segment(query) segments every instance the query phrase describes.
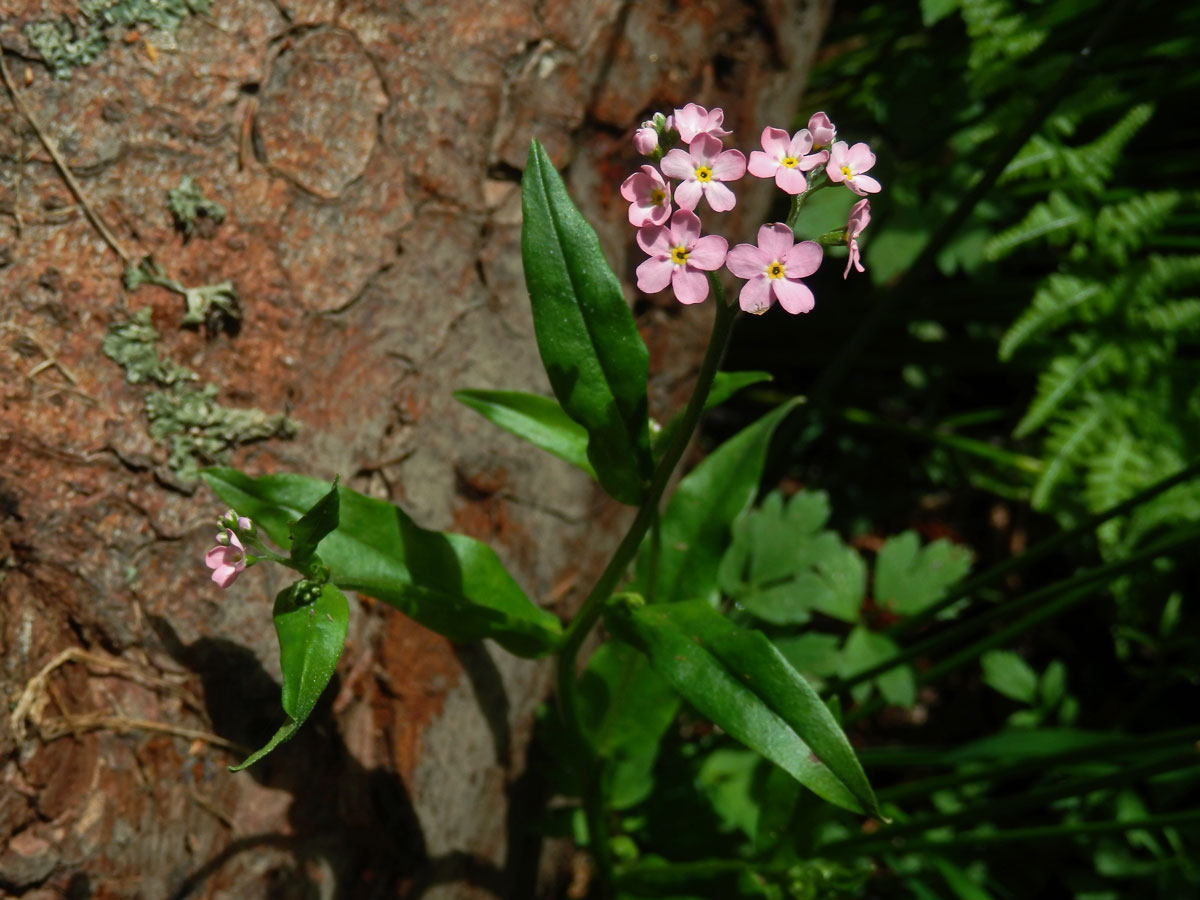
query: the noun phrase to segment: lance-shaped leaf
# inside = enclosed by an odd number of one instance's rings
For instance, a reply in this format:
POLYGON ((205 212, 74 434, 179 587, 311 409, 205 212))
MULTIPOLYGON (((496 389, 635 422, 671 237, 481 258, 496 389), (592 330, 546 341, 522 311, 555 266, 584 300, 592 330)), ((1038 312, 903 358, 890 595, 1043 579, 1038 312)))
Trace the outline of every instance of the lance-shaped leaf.
POLYGON ((596 234, 572 202, 559 175, 541 144, 532 142, 522 182, 522 258, 539 351, 555 395, 566 413, 584 428, 589 436, 587 456, 602 486, 612 497, 635 506, 641 501, 652 473, 646 393, 649 354, 639 335, 617 279, 603 255, 596 234))
POLYGON ((781 421, 801 401, 797 398, 781 405, 721 445, 679 483, 672 496, 660 525, 659 549, 656 555, 644 547, 638 558, 634 589, 655 603, 716 597, 720 560, 729 543, 732 524, 752 503, 757 493, 772 435, 781 421))
MULTIPOLYGON (((465 536, 420 528, 399 507, 338 486, 339 518, 338 527, 321 542, 321 558, 332 571, 332 581, 345 590, 355 590, 389 603, 418 622, 458 643, 491 637, 515 655, 535 658, 556 649, 562 632, 558 618, 534 605, 510 576, 489 546, 465 536)), ((283 474, 252 478, 233 469, 217 468, 202 472, 204 479, 228 505, 253 519, 280 547, 290 547, 289 525, 331 489, 328 483, 299 475, 283 474)))
POLYGON ((846 809, 882 817, 872 790, 849 743, 835 719, 811 687, 761 633, 738 628, 701 600, 643 606, 619 600, 611 605, 605 619, 615 634, 645 652, 654 668, 701 713, 734 737, 776 764, 823 799, 846 809))
POLYGON ((453 397, 498 426, 579 468, 595 479, 596 473, 587 457, 588 433, 582 426, 567 415, 554 399, 520 392, 480 390, 457 390, 453 397))
POLYGON ((281 591, 275 601, 273 615, 280 646, 281 667, 283 676, 282 706, 289 719, 264 746, 232 770, 239 771, 258 761, 295 734, 311 712, 331 678, 345 641, 349 611, 346 597, 332 584, 317 585, 304 580, 281 591))
POLYGON ((322 498, 298 520, 290 525, 291 553, 293 561, 302 566, 306 565, 312 558, 320 541, 337 527, 339 514, 337 479, 334 484, 322 498))

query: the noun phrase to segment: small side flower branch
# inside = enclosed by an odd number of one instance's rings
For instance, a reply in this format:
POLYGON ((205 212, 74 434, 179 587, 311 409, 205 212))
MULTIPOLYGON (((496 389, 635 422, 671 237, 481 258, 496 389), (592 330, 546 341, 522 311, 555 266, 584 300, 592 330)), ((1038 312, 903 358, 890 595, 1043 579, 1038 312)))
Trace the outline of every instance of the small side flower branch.
POLYGON ((755 500, 773 430, 796 406, 785 403, 724 443, 678 482, 664 508, 667 487, 705 408, 741 387, 770 378, 766 373, 718 371, 737 311, 761 315, 777 303, 789 314, 808 313, 816 302, 804 280, 820 267, 825 247, 844 243, 850 251, 843 277, 863 269, 859 239, 870 220, 868 196, 881 187, 868 173, 876 160, 865 144, 846 145, 824 112, 794 133, 767 126, 750 157, 725 145, 724 111, 690 104, 645 121, 632 137, 636 151, 650 159, 619 186, 645 259, 637 268, 637 289, 649 294, 669 289, 687 306, 715 297, 713 329, 694 389, 684 410, 660 429, 651 427, 647 400, 648 352, 594 231, 578 211, 541 145, 533 141, 522 183, 522 255, 538 346, 554 397, 488 389, 459 390, 455 396, 477 413, 586 472, 616 500, 637 508, 632 523, 596 584, 567 626, 529 599, 488 546, 465 536, 425 530, 392 504, 300 475, 249 476, 232 469, 210 469, 203 476, 231 509, 220 518, 216 543, 204 557, 216 585, 227 589, 246 568, 266 560, 289 567, 302 576, 277 596, 273 614, 280 643, 285 723, 270 743, 241 764, 249 765, 295 734, 332 676, 346 634, 348 589, 377 598, 455 642, 490 638, 519 657, 555 656, 563 770, 575 774, 563 791, 580 797, 581 825, 596 868, 593 896, 609 896, 640 871, 637 853, 613 854, 614 775, 624 764, 623 741, 646 740, 637 727, 621 731, 627 693, 612 691, 607 710, 581 700, 578 654, 588 635, 602 618, 611 638, 585 670, 593 678, 619 677, 622 685, 661 690, 662 686, 835 807, 883 819, 883 814, 836 717, 764 635, 728 621, 709 600, 717 594, 717 565, 736 521, 755 500), (699 208, 718 214, 736 208, 736 185, 747 173, 773 182, 793 200, 787 221, 762 223, 752 245, 704 233, 699 208), (801 230, 802 201, 814 191, 841 185, 859 196, 843 228, 804 240, 801 230), (726 301, 722 270, 742 281, 736 306, 726 301), (626 668, 612 668, 614 653, 626 668))

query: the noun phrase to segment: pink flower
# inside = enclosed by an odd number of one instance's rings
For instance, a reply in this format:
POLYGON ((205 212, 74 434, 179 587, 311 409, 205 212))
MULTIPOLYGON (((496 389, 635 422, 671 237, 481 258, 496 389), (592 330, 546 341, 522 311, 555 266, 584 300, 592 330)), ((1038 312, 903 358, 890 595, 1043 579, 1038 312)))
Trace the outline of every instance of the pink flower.
POLYGON ((245 549, 236 533, 230 529, 217 536, 218 544, 205 554, 205 564, 213 570, 212 580, 223 589, 228 587, 246 567, 245 549))
POLYGON ((872 168, 875 163, 875 157, 866 144, 860 142, 848 148, 846 142, 838 141, 833 144, 826 172, 831 182, 844 182, 849 189, 860 196, 881 191, 881 185, 876 179, 860 174, 872 168))
POLYGON ((636 151, 645 156, 652 156, 659 146, 659 139, 658 132, 651 121, 645 121, 635 132, 633 140, 636 151))
POLYGON ((813 241, 805 241, 796 245, 791 227, 781 222, 761 226, 758 233, 758 246, 741 243, 728 252, 727 267, 736 277, 749 279, 740 291, 739 302, 742 309, 753 314, 763 314, 776 299, 787 312, 795 314, 809 312, 814 306, 813 293, 799 279, 812 274, 819 267, 823 254, 820 245, 813 241))
POLYGON ((688 151, 673 148, 662 160, 661 167, 664 174, 682 181, 675 191, 675 201, 682 209, 693 210, 703 195, 711 208, 718 212, 728 211, 736 205, 736 199, 732 191, 721 182, 739 180, 746 172, 745 156, 737 150, 722 151, 719 139, 706 134, 696 136, 688 151))
POLYGON ((670 187, 654 166, 642 165, 639 172, 630 175, 622 184, 620 190, 622 197, 630 203, 628 214, 629 222, 637 228, 645 224, 661 225, 666 222, 672 211, 670 187))
POLYGON ((689 145, 700 135, 708 135, 719 140, 732 133, 722 128, 723 118, 723 110, 715 108, 710 112, 697 104, 689 103, 683 108, 674 110, 674 126, 683 142, 689 145))
POLYGON ((680 209, 673 214, 670 226, 647 224, 640 228, 637 235, 638 245, 651 257, 637 267, 638 288, 645 293, 656 293, 670 284, 680 302, 687 304, 699 303, 707 297, 709 289, 707 277, 702 272, 718 270, 725 261, 728 245, 726 239, 715 235, 700 237, 700 220, 692 211, 680 209))
POLYGON ((813 137, 813 146, 819 149, 827 146, 833 141, 836 131, 833 124, 824 112, 816 112, 810 119, 807 126, 813 137))
POLYGON ((864 199, 859 201, 851 208, 848 218, 846 232, 849 250, 849 256, 843 276, 846 280, 852 265, 860 274, 865 271, 860 259, 860 250, 856 239, 870 222, 870 209, 869 200, 864 199))
POLYGON ((796 195, 804 192, 807 188, 804 172, 812 169, 829 159, 826 151, 806 156, 813 145, 813 135, 806 129, 802 129, 789 139, 787 132, 767 126, 761 134, 762 151, 752 151, 748 166, 750 174, 762 178, 774 178, 778 187, 789 194, 796 195))

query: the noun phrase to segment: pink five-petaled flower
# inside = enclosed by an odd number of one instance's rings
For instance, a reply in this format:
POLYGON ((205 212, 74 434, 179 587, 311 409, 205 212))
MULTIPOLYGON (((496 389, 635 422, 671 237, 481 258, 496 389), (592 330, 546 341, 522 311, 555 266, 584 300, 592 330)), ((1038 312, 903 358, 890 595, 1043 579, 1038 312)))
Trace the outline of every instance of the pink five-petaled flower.
POLYGON ((865 199, 859 201, 851 208, 848 218, 846 232, 846 238, 849 250, 849 256, 843 277, 847 278, 852 266, 860 273, 865 271, 860 258, 860 249, 856 239, 870 222, 870 209, 869 200, 865 199))
POLYGON ((801 194, 808 188, 803 172, 811 170, 828 159, 828 154, 825 150, 814 154, 808 154, 813 145, 813 137, 808 129, 802 129, 790 138, 786 131, 768 126, 761 134, 762 151, 751 151, 748 168, 751 175, 762 178, 773 178, 780 189, 791 195, 801 194))
POLYGON ((730 210, 737 204, 733 193, 723 182, 741 179, 747 170, 744 154, 735 150, 722 151, 721 142, 716 138, 703 134, 696 137, 687 151, 677 148, 668 152, 660 163, 663 173, 682 182, 675 190, 675 202, 683 209, 694 210, 703 195, 711 208, 718 213, 730 210))
POLYGON ((231 529, 217 536, 218 544, 207 552, 205 558, 206 565, 213 570, 212 579, 221 589, 227 588, 246 567, 246 556, 244 547, 237 535, 231 529))
POLYGON ((700 236, 700 220, 692 211, 682 209, 675 212, 669 226, 648 224, 639 229, 636 242, 651 257, 637 267, 637 288, 645 293, 656 293, 670 284, 678 300, 685 304, 699 303, 707 297, 709 289, 708 281, 703 272, 716 270, 725 262, 728 245, 727 240, 717 235, 700 236))
POLYGON ((807 126, 813 137, 813 146, 818 149, 826 147, 832 142, 836 132, 835 126, 822 110, 812 115, 807 126))
POLYGON ((881 191, 881 185, 875 178, 861 174, 872 168, 875 162, 875 157, 866 143, 857 143, 848 148, 846 142, 839 141, 834 143, 831 149, 829 161, 825 171, 831 182, 844 182, 849 189, 860 196, 881 191))
POLYGON ((744 311, 755 314, 764 313, 776 299, 787 312, 794 314, 805 313, 814 307, 813 293, 799 279, 812 274, 819 267, 823 254, 821 246, 813 241, 805 241, 796 245, 791 227, 781 223, 761 225, 758 234, 758 245, 740 244, 731 249, 727 256, 727 267, 736 277, 749 279, 740 291, 739 304, 744 311))
POLYGON ((654 166, 642 165, 639 172, 630 175, 622 184, 620 190, 621 196, 630 203, 628 214, 629 222, 637 228, 645 224, 663 225, 672 212, 670 187, 654 166))
POLYGON ((673 123, 683 142, 690 145, 697 136, 708 135, 719 140, 732 133, 723 129, 723 110, 715 107, 711 112, 695 103, 689 103, 682 108, 674 110, 673 123))

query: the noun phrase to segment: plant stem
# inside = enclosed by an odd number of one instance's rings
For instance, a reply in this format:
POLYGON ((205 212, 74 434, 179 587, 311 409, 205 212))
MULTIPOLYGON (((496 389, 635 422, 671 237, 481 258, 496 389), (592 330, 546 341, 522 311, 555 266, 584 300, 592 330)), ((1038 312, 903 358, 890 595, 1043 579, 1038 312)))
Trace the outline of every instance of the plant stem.
POLYGON ((601 880, 611 886, 611 865, 600 790, 602 761, 596 759, 579 712, 576 675, 576 662, 579 651, 634 557, 649 527, 656 520, 661 499, 698 423, 731 332, 736 310, 727 305, 722 286, 714 274, 708 273, 716 304, 712 333, 697 378, 696 385, 679 424, 654 472, 650 485, 635 518, 608 564, 565 632, 557 661, 557 693, 562 715, 581 752, 593 759, 592 770, 585 778, 584 800, 592 852, 601 880))

